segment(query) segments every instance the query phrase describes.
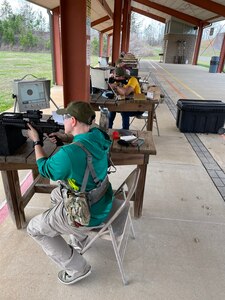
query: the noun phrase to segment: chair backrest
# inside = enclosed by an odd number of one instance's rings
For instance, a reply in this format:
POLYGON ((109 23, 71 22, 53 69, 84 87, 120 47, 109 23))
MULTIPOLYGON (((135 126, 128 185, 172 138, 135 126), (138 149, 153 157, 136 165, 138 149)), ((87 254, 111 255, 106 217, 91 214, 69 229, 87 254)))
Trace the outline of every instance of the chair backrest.
POLYGON ((140 170, 141 169, 137 168, 133 170, 119 187, 114 193, 114 197, 115 196, 121 193, 122 190, 123 194, 126 190, 128 192, 124 194, 124 199, 126 199, 126 201, 130 201, 136 189, 140 172, 140 170))
POLYGON ((105 223, 106 227, 112 223, 121 213, 125 208, 126 207, 130 205, 130 201, 132 198, 136 190, 140 173, 140 170, 141 169, 137 168, 132 171, 124 181, 114 193, 115 199, 116 202, 111 211, 105 223), (116 196, 122 196, 122 200, 121 197, 118 197, 118 201, 116 196))
MULTIPOLYGON (((120 225, 117 233, 120 234, 119 232, 124 219, 122 215, 121 217, 123 211, 126 211, 125 212, 129 210, 130 202, 136 190, 140 173, 140 170, 141 169, 137 168, 132 171, 116 191, 115 194, 114 192, 115 197, 112 208, 106 221, 96 229, 98 233, 95 236, 92 240, 92 243, 107 230, 110 225, 115 228, 118 224, 120 225), (118 195, 122 195, 122 200, 121 198, 117 199, 116 196, 118 195)), ((81 251, 82 255, 89 247, 89 244, 81 251)))

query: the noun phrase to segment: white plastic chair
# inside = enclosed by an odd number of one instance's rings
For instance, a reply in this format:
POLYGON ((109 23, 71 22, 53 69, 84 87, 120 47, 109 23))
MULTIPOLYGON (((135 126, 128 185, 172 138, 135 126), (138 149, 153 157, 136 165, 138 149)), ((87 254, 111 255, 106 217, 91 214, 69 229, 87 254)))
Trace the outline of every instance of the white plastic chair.
POLYGON ((125 285, 129 282, 126 278, 123 266, 123 259, 125 254, 129 232, 134 239, 135 235, 131 218, 130 213, 130 202, 136 190, 140 172, 139 168, 135 168, 129 175, 117 190, 114 194, 115 196, 110 214, 105 223, 94 229, 90 231, 95 234, 81 252, 81 254, 85 253, 95 241, 99 238, 112 241, 112 243, 115 254, 124 285, 125 285))

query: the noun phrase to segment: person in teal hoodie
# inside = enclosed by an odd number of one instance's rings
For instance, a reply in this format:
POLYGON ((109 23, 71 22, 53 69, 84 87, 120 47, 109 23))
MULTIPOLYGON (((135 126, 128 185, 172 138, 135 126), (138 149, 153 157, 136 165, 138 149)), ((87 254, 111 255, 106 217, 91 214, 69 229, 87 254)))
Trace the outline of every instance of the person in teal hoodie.
MULTIPOLYGON (((77 142, 81 144, 91 153, 93 166, 97 176, 102 182, 107 175, 108 163, 108 155, 111 143, 108 135, 97 128, 89 128, 95 118, 95 113, 89 104, 84 102, 71 102, 66 109, 60 109, 56 112, 64 116, 64 121, 65 133, 54 133, 55 136, 59 137, 64 141, 70 141, 72 142, 61 147, 56 154, 48 158, 43 150, 38 133, 29 123, 28 137, 33 141, 38 169, 41 176, 48 178, 54 181, 62 180, 70 183, 75 190, 79 191, 81 187, 87 164, 87 154, 81 147, 76 144, 77 142)), ((68 221, 68 216, 63 195, 63 187, 59 186, 52 191, 51 196, 52 207, 43 213, 33 218, 29 223, 27 229, 28 234, 38 242, 46 253, 62 270, 58 274, 58 279, 65 284, 72 284, 88 276, 91 272, 91 267, 82 255, 77 251, 82 249, 88 241, 88 230, 101 224, 107 217, 112 207, 113 195, 111 184, 109 183, 108 188, 99 201, 93 204, 90 208, 90 220, 87 226, 82 226, 76 222, 71 225, 68 221), (74 239, 73 245, 68 244, 61 235, 72 235, 74 239)), ((91 176, 89 175, 85 191, 89 191, 96 188, 96 184, 91 176)), ((53 133, 51 139, 54 140, 53 133)))

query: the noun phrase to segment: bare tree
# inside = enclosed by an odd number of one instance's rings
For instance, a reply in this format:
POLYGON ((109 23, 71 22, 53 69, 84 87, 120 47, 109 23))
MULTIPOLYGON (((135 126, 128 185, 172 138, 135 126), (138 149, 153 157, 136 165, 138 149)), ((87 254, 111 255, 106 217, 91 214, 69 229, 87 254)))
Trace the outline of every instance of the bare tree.
POLYGON ((7 0, 4 0, 1 6, 0 11, 0 18, 3 20, 8 18, 12 16, 13 14, 12 8, 10 4, 7 0))

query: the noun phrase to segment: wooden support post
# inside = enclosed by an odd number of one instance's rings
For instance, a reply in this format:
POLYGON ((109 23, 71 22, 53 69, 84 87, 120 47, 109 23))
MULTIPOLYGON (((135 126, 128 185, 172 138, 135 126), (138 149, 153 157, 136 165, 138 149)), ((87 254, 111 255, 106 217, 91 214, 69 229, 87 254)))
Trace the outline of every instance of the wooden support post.
POLYGON ((63 72, 64 94, 64 106, 67 106, 68 103, 72 101, 89 101, 90 97, 90 28, 91 20, 90 16, 91 10, 91 0, 66 0, 60 1, 61 15, 62 49, 63 72))

